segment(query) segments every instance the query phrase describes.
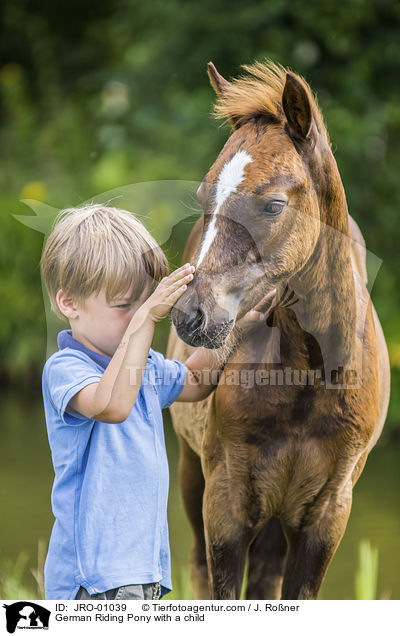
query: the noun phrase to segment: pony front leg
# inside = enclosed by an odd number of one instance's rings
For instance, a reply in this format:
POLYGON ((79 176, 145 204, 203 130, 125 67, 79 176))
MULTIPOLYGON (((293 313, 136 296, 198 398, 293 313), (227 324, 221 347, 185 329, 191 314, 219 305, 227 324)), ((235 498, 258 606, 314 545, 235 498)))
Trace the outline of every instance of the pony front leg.
POLYGON ((212 598, 220 600, 233 599, 239 599, 240 595, 248 547, 254 535, 247 522, 245 506, 241 507, 239 488, 235 488, 226 478, 220 471, 215 471, 211 479, 206 482, 206 486, 203 503, 203 511, 210 586, 212 598))
POLYGON ((289 543, 289 549, 282 590, 282 599, 296 600, 301 599, 317 599, 322 582, 328 566, 343 536, 350 513, 352 497, 352 487, 350 483, 341 493, 332 492, 310 510, 298 528, 286 527, 289 543))

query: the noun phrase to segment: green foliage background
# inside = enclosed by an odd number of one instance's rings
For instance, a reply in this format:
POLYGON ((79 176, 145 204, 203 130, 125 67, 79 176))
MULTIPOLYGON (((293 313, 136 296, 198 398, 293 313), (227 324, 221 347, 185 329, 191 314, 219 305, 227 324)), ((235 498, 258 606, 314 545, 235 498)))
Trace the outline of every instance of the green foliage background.
MULTIPOLYGON (((206 74, 206 63, 211 59, 226 78, 239 75, 241 64, 269 57, 303 75, 318 95, 348 198, 349 209, 361 227, 369 248, 383 263, 371 293, 388 339, 393 375, 389 430, 400 429, 400 337, 398 329, 400 258, 398 247, 400 236, 398 217, 400 208, 399 154, 400 144, 400 5, 388 0, 348 0, 344 3, 297 0, 202 0, 198 2, 179 0, 68 0, 51 1, 3 0, 0 9, 0 163, 1 295, 0 344, 3 351, 0 370, 3 381, 21 384, 34 391, 40 390, 40 373, 45 360, 46 330, 39 264, 44 236, 18 222, 12 214, 31 214, 20 199, 37 199, 58 208, 77 205, 99 193, 134 182, 167 179, 201 180, 230 132, 209 118, 213 97, 206 74)), ((159 336, 160 349, 165 343, 167 323, 159 336)))

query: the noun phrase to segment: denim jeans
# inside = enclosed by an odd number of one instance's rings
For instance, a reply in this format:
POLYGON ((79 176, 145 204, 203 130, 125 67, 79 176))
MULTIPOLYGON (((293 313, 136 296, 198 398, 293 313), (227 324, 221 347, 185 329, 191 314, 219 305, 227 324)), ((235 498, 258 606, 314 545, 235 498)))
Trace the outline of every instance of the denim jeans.
POLYGON ((74 600, 89 600, 93 599, 110 600, 158 600, 161 596, 161 588, 160 583, 156 582, 157 583, 143 584, 133 584, 112 589, 104 592, 91 595, 81 586, 74 600))

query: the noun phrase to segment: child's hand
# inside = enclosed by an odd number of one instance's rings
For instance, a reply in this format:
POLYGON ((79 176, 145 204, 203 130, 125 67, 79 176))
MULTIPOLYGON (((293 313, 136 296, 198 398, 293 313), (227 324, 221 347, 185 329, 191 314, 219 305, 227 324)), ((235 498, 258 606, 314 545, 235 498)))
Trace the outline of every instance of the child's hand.
POLYGON ((193 279, 194 266, 187 263, 183 266, 179 268, 169 275, 163 278, 155 290, 142 306, 147 310, 150 318, 155 322, 159 322, 168 316, 173 306, 185 291, 189 282, 193 279))
POLYGON ((237 326, 242 328, 248 326, 253 323, 262 321, 266 319, 272 307, 272 304, 276 294, 276 288, 270 292, 258 303, 248 312, 236 323, 237 326))

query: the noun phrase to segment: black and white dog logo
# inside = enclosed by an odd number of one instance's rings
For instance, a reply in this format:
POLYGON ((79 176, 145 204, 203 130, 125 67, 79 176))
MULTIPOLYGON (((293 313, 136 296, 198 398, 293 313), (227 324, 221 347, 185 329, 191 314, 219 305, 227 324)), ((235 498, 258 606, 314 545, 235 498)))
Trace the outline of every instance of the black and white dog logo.
POLYGON ((7 631, 11 634, 15 632, 16 628, 21 629, 48 629, 49 619, 51 612, 45 608, 32 602, 27 602, 21 601, 9 605, 5 604, 3 606, 6 610, 6 621, 7 631))

